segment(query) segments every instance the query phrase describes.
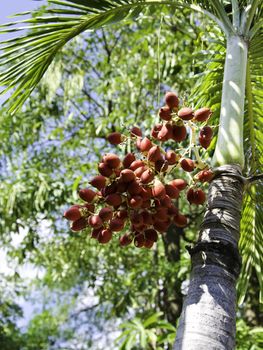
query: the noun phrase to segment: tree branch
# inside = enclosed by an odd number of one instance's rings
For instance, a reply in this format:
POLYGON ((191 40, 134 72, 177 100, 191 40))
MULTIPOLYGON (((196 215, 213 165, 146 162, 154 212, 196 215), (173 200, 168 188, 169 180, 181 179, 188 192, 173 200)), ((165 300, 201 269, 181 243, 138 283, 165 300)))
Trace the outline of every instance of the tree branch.
POLYGON ((77 317, 82 313, 93 310, 99 306, 101 304, 97 303, 99 304, 95 304, 91 306, 87 306, 77 311, 69 316, 69 318, 75 318, 77 317))
POLYGON ((81 110, 77 103, 75 103, 74 99, 71 99, 70 101, 82 116, 83 116, 85 120, 89 120, 91 118, 89 117, 81 111, 81 110))
POLYGON ((82 91, 84 94, 86 96, 100 108, 101 108, 101 111, 102 109, 104 115, 106 115, 104 106, 98 102, 95 98, 93 98, 89 92, 84 88, 83 87, 82 91))
POLYGON ((106 36, 103 27, 102 30, 102 36, 104 44, 104 48, 108 56, 107 61, 108 65, 110 62, 110 61, 112 50, 109 48, 106 36))

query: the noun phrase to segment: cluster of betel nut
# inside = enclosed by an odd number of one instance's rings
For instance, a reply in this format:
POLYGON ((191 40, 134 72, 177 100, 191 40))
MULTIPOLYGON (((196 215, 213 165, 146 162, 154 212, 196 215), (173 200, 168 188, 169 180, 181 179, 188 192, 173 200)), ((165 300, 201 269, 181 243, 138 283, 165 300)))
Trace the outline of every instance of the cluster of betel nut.
POLYGON ((212 113, 210 109, 206 107, 195 110, 188 107, 179 108, 179 100, 175 92, 167 92, 165 96, 166 105, 159 110, 160 123, 154 126, 149 137, 144 137, 140 128, 136 126, 130 128, 128 136, 117 132, 110 133, 107 138, 110 144, 117 145, 127 143, 132 144, 134 151, 126 154, 121 160, 117 154, 109 153, 104 155, 98 165, 99 174, 90 181, 91 188, 85 188, 78 190, 79 197, 86 203, 73 205, 64 213, 64 217, 73 222, 70 228, 74 231, 80 231, 88 227, 91 227, 91 237, 97 239, 99 243, 108 243, 112 238, 114 233, 123 231, 119 238, 120 246, 127 246, 133 242, 136 247, 142 247, 151 248, 161 234, 167 230, 171 224, 184 228, 188 222, 187 217, 179 212, 177 205, 180 194, 185 193, 189 204, 202 205, 206 202, 206 195, 201 187, 203 183, 211 181, 214 175, 212 171, 201 158, 200 149, 207 149, 211 142, 213 135, 212 128, 206 125, 212 113), (178 143, 184 141, 190 134, 190 142, 188 148, 179 147, 179 151, 165 148, 165 142, 172 140, 178 143), (189 175, 190 181, 183 178, 172 178, 172 170, 180 168, 189 175), (192 160, 189 155, 193 155, 192 160))

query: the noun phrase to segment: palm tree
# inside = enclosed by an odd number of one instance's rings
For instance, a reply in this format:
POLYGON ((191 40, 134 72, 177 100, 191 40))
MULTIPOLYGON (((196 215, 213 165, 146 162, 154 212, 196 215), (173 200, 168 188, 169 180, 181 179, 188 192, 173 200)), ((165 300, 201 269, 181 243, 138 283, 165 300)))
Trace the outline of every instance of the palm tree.
POLYGON ((192 271, 188 294, 185 300, 176 338, 175 349, 233 349, 235 344, 235 326, 236 282, 240 272, 241 260, 238 248, 241 221, 241 239, 240 244, 243 260, 240 287, 243 297, 247 286, 252 267, 256 269, 262 291, 262 262, 263 212, 259 202, 263 197, 263 190, 255 180, 261 180, 263 153, 262 133, 263 113, 262 75, 263 63, 262 53, 263 47, 263 5, 261 0, 233 0, 229 1, 217 0, 172 0, 168 1, 146 0, 48 0, 49 4, 40 14, 36 13, 32 18, 6 24, 2 28, 1 33, 31 29, 27 32, 2 42, 0 62, 5 68, 0 75, 0 81, 4 93, 15 87, 15 91, 7 101, 11 102, 9 112, 14 113, 21 107, 41 79, 56 55, 71 39, 85 31, 99 28, 114 22, 135 18, 144 10, 153 11, 156 6, 168 8, 175 16, 177 11, 186 8, 208 17, 220 28, 225 38, 226 55, 224 63, 224 76, 220 78, 222 65, 218 64, 218 57, 208 64, 208 73, 199 81, 197 98, 212 105, 212 88, 222 91, 218 136, 212 163, 216 175, 209 188, 208 206, 202 223, 198 240, 194 247, 189 249, 192 261, 192 271), (16 26, 21 23, 26 25, 21 27, 16 26), (246 174, 254 174, 247 179, 246 174), (245 161, 244 146, 247 157, 245 161))

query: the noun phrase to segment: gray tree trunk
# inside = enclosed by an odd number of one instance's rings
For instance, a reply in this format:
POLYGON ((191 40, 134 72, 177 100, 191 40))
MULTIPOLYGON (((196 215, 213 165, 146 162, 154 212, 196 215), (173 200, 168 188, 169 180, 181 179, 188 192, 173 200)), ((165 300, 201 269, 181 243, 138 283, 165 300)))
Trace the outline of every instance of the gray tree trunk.
POLYGON ((201 228, 198 241, 194 247, 189 250, 191 255, 192 269, 188 293, 185 299, 177 333, 176 341, 174 346, 174 350, 231 350, 235 348, 236 298, 236 281, 240 271, 241 261, 238 250, 238 246, 241 212, 243 192, 243 183, 240 177, 241 173, 240 167, 236 165, 227 165, 218 168, 218 174, 209 186, 208 205, 201 228))

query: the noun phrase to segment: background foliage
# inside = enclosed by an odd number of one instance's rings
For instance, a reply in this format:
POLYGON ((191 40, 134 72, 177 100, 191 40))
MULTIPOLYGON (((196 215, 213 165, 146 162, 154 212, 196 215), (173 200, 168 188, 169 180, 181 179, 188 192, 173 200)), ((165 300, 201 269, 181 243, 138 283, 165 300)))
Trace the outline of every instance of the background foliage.
MULTIPOLYGON (((47 71, 41 84, 24 105, 22 111, 12 116, 3 108, 0 115, 0 135, 2 142, 0 153, 0 224, 1 248, 11 268, 9 274, 4 273, 0 290, 1 302, 0 345, 3 350, 28 349, 104 349, 106 342, 109 349, 170 349, 175 336, 175 327, 181 308, 183 295, 186 291, 190 268, 188 255, 185 246, 195 240, 200 216, 200 210, 188 213, 192 223, 185 231, 171 228, 153 250, 139 250, 134 247, 120 249, 117 239, 107 246, 101 246, 90 239, 88 230, 81 233, 72 233, 62 217, 63 210, 77 200, 76 190, 80 186, 85 186, 96 171, 96 163, 103 153, 111 150, 105 139, 109 132, 117 130, 123 131, 135 124, 140 125, 146 132, 157 119, 157 110, 163 103, 164 92, 169 89, 177 91, 181 97, 197 105, 208 104, 214 109, 213 124, 217 124, 222 80, 223 58, 222 36, 206 18, 190 14, 186 9, 172 19, 168 12, 155 10, 140 16, 136 22, 126 21, 126 26, 115 25, 109 28, 86 34, 71 41, 60 53, 47 71), (206 86, 201 75, 211 74, 211 83, 206 79, 206 86), (30 315, 23 319, 21 315, 30 309, 30 315), (29 276, 25 276, 25 269, 29 269, 29 276)), ((259 285, 255 270, 250 263, 250 280, 246 280, 247 295, 238 312, 238 349, 260 349, 263 345, 260 308, 258 303, 259 285)), ((126 150, 119 148, 120 154, 126 150)))

